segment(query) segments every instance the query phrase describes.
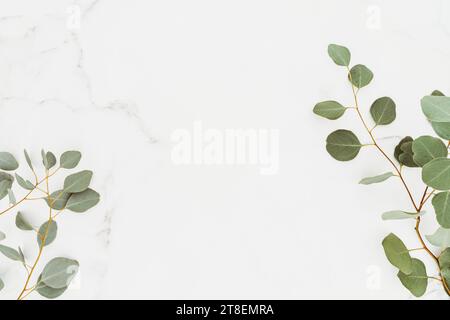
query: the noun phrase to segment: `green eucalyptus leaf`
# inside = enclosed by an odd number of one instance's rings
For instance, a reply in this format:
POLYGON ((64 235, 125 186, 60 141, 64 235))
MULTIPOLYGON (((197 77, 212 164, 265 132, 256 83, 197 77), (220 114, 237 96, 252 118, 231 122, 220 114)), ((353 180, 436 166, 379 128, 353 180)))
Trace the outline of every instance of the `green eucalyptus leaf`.
POLYGON ((413 141, 414 141, 412 137, 408 136, 404 138, 403 138, 395 148, 394 155, 394 156, 399 163, 405 166, 410 167, 418 167, 418 165, 414 162, 413 157, 412 145, 413 141))
POLYGON ((0 280, 0 291, 2 291, 3 290, 5 285, 4 284, 3 280, 1 278, 0 280))
POLYGON ((328 47, 328 53, 331 58, 337 65, 342 66, 349 66, 351 58, 351 54, 348 48, 338 45, 334 44, 330 44, 328 47))
POLYGON ((33 230, 33 227, 24 216, 22 212, 18 212, 16 216, 15 223, 18 229, 25 231, 29 231, 33 230))
POLYGON ((0 180, 0 199, 3 199, 7 194, 8 196, 8 191, 12 186, 12 181, 4 179, 6 180, 0 180))
POLYGON ((68 200, 71 194, 66 192, 63 190, 58 190, 54 192, 48 197, 43 198, 47 203, 50 208, 57 210, 63 210, 66 206, 68 200))
POLYGON ((9 203, 15 205, 16 203, 16 199, 13 191, 11 190, 13 189, 8 189, 8 191, 9 203))
POLYGON ((371 114, 373 119, 377 125, 387 125, 391 123, 395 120, 396 116, 396 106, 394 101, 389 97, 383 97, 376 100, 372 105, 370 109, 371 114))
POLYGON ((44 157, 43 155, 43 161, 44 167, 48 170, 55 166, 57 161, 55 155, 51 152, 46 152, 44 157), (44 161, 45 160, 47 161, 44 161))
POLYGON ((371 82, 373 78, 373 74, 366 66, 362 65, 356 65, 351 69, 348 77, 351 83, 357 88, 362 88, 366 86, 371 82))
POLYGON ((21 261, 24 265, 26 264, 25 260, 26 262, 24 254, 20 246, 18 248, 19 255, 21 256, 21 261))
POLYGON ((396 267, 401 271, 406 274, 410 274, 413 270, 412 265, 412 260, 408 250, 404 244, 395 234, 392 233, 385 237, 382 243, 386 256, 390 263, 396 267))
POLYGON ((28 180, 23 179, 21 176, 16 173, 15 172, 15 176, 18 183, 21 187, 27 190, 33 190, 35 187, 33 183, 32 183, 28 180))
POLYGON ((425 165, 429 162, 437 158, 446 158, 448 154, 447 146, 443 143, 441 139, 436 138, 429 136, 421 136, 413 141, 412 144, 413 159, 415 163, 423 167, 425 165))
POLYGON ((41 153, 41 155, 44 166, 46 169, 49 166, 48 159, 46 155, 46 153, 42 148, 41 153))
POLYGON ((440 254, 439 259, 439 265, 441 269, 448 268, 450 268, 450 248, 447 248, 440 254))
POLYGON ((45 236, 45 241, 44 246, 48 246, 49 245, 55 240, 57 233, 57 224, 53 219, 49 225, 49 221, 45 222, 39 229, 37 237, 37 241, 40 248, 41 247, 43 243, 42 242, 45 236))
POLYGON ((89 170, 85 170, 80 172, 70 175, 65 178, 64 185, 64 191, 68 193, 76 193, 81 192, 87 189, 88 188, 92 178, 93 173, 89 170))
POLYGON ((358 183, 360 184, 367 185, 384 182, 385 181, 391 177, 395 176, 395 174, 391 172, 388 172, 383 174, 371 177, 368 177, 363 179, 358 183))
POLYGON ((4 240, 5 238, 6 240, 6 234, 4 232, 0 231, 0 241, 4 240))
POLYGON ((441 192, 437 194, 433 197, 432 204, 435 210, 437 220, 440 225, 444 228, 450 228, 450 191, 445 191, 447 192, 441 192))
POLYGON ((28 153, 24 148, 24 155, 26 159, 26 161, 28 165, 32 171, 34 170, 33 167, 31 160, 31 158, 30 158, 28 153))
POLYGON ((398 272, 398 277, 403 285, 416 297, 422 297, 426 291, 428 283, 428 278, 425 266, 423 262, 418 259, 414 258, 412 260, 412 273, 406 274, 401 271, 398 272))
POLYGON ((450 247, 450 229, 447 229, 440 227, 434 234, 425 236, 428 241, 434 246, 444 249, 448 247, 450 247))
POLYGON ((76 167, 80 161, 81 157, 81 153, 78 151, 66 151, 61 155, 60 160, 60 167, 63 168, 68 169, 72 169, 76 167))
POLYGON ((12 154, 8 152, 0 152, 0 169, 8 171, 16 170, 19 166, 18 162, 12 154))
POLYGON ((327 150, 330 155, 337 160, 342 161, 348 161, 354 159, 358 154, 362 146, 360 142, 354 133, 348 130, 342 130, 342 129, 333 132, 328 136, 326 142, 327 142, 326 147, 327 150))
POLYGON ((437 158, 428 163, 423 167, 422 174, 422 179, 424 183, 428 186, 437 190, 450 190, 450 159, 442 158, 437 158))
POLYGON ((23 262, 22 258, 19 252, 16 250, 10 247, 2 245, 0 245, 0 251, 3 255, 12 260, 15 261, 23 262))
POLYGON ((89 188, 84 191, 80 193, 76 193, 71 195, 67 203, 66 208, 69 210, 76 212, 84 212, 93 207, 98 203, 100 199, 100 195, 95 191, 89 188))
POLYGON ((426 212, 419 212, 421 213, 414 212, 414 213, 396 210, 392 211, 389 211, 382 214, 382 219, 385 220, 397 220, 410 219, 414 219, 424 214, 426 212))
POLYGON ((346 108, 339 103, 335 101, 326 101, 316 104, 313 110, 314 113, 322 117, 326 118, 330 120, 335 120, 339 118, 345 113, 346 109, 346 108))
POLYGON ((450 122, 450 97, 442 96, 425 96, 421 101, 422 110, 425 115, 429 121, 434 122, 450 122))
POLYGON ((434 90, 431 95, 434 96, 445 96, 445 94, 438 90, 434 90))
POLYGON ((51 260, 45 267, 41 275, 41 281, 47 286, 56 289, 60 289, 65 288, 69 285, 71 281, 76 275, 78 271, 79 267, 79 263, 75 260, 59 257, 51 260))
POLYGON ((61 288, 59 289, 51 288, 41 281, 41 275, 38 279, 38 282, 36 286, 36 291, 42 296, 48 299, 53 299, 57 298, 63 294, 67 289, 67 287, 61 288))

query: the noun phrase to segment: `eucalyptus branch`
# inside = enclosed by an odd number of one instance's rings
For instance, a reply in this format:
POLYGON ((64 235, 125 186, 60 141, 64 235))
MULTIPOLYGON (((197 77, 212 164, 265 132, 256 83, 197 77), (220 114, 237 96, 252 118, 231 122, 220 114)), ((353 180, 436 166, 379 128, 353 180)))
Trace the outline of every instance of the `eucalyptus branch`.
MULTIPOLYGON (((439 91, 435 91, 429 96, 425 96, 421 102, 423 112, 439 137, 424 136, 414 139, 408 136, 402 139, 393 152, 398 165, 378 143, 373 134, 375 128, 392 123, 396 117, 396 104, 390 97, 383 97, 376 100, 369 109, 374 123, 373 127, 368 125, 362 114, 358 100, 358 91, 371 83, 374 74, 364 65, 357 65, 350 68, 351 53, 346 47, 331 44, 328 48, 329 55, 337 65, 346 67, 351 85, 355 107, 351 108, 356 111, 373 144, 394 169, 395 173, 389 172, 376 176, 362 179, 360 183, 366 185, 380 183, 394 176, 400 179, 414 208, 414 213, 398 210, 385 212, 382 216, 383 220, 406 219, 416 219, 415 231, 422 248, 408 250, 404 243, 398 237, 392 233, 385 237, 382 243, 386 255, 389 262, 398 269, 398 277, 403 285, 414 295, 418 297, 423 295, 426 291, 428 279, 435 279, 441 281, 445 292, 450 295, 449 285, 450 281, 450 159, 448 159, 448 149, 450 145, 450 98, 445 96, 439 91), (433 235, 425 236, 432 245, 444 249, 438 257, 429 248, 420 231, 421 216, 425 213, 422 210, 431 197, 437 220, 440 227, 433 235), (415 201, 410 188, 405 180, 402 172, 404 167, 415 168, 422 168, 421 177, 426 186, 419 203, 415 201), (437 264, 440 278, 427 276, 426 268, 421 260, 410 257, 410 252, 425 250, 437 264), (446 146, 440 138, 446 141, 446 146), (431 188, 433 192, 427 192, 431 188)), ((327 138, 327 152, 338 161, 349 161, 355 159, 363 145, 355 134, 348 130, 341 129, 333 132, 327 138)), ((339 119, 349 108, 345 108, 337 101, 324 101, 314 106, 314 113, 327 119, 334 120, 339 119)))

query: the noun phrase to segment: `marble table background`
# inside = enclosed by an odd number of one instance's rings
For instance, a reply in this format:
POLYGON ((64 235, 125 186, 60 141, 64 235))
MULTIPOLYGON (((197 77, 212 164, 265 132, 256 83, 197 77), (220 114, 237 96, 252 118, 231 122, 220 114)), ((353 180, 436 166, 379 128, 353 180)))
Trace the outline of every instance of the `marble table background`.
MULTIPOLYGON (((72 148, 84 153, 80 167, 94 170, 93 187, 103 195, 101 203, 86 214, 63 213, 59 219, 60 235, 45 252, 44 261, 61 254, 79 260, 81 272, 64 299, 169 299, 226 298, 243 299, 356 298, 410 298, 410 294, 399 285, 394 268, 386 261, 380 242, 392 230, 414 245, 413 222, 381 222, 381 212, 409 205, 401 187, 393 181, 365 189, 356 183, 361 177, 389 170, 374 151, 365 151, 352 164, 336 163, 324 152, 324 139, 330 131, 344 126, 365 135, 354 117, 350 116, 335 124, 318 119, 310 112, 315 103, 329 98, 352 101, 343 71, 331 63, 325 51, 329 42, 345 44, 352 50, 354 63, 366 63, 375 73, 374 83, 362 92, 364 105, 385 94, 396 99, 399 118, 391 127, 378 130, 379 137, 432 133, 419 108, 419 98, 435 89, 450 92, 450 6, 448 1, 315 0, 307 1, 283 0, 79 0, 0 1, 0 148, 20 157, 26 147, 37 164, 41 147, 59 153, 72 148), (171 161, 172 133, 179 129, 191 129, 195 120, 210 128, 268 128, 280 130, 279 171, 274 175, 261 175, 256 166, 178 166, 171 161)), ((0 297, 14 299, 25 278, 24 270, 0 256, 0 275, 7 285, 0 297)), ((26 236, 14 228, 14 213, 0 219, 0 229, 9 235, 5 244, 25 247, 25 256, 33 258, 36 248, 34 236, 26 236)), ((33 204, 24 207, 38 222, 44 208, 33 204)), ((438 285, 431 283, 428 298, 443 298, 438 285)), ((433 232, 436 227, 431 216, 424 223, 425 234, 433 232)), ((412 174, 408 178, 419 197, 421 182, 412 174)), ((389 148, 396 143, 395 137, 384 142, 389 148)), ((21 157, 21 171, 26 176, 26 165, 21 157)), ((432 275, 434 266, 424 257, 432 275)))

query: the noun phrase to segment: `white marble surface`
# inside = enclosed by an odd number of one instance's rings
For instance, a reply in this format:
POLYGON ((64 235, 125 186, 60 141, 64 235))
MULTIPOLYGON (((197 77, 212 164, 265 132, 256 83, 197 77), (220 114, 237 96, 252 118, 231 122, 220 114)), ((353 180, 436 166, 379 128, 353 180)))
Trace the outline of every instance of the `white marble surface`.
MULTIPOLYGON (((64 214, 59 217, 60 231, 57 241, 45 250, 44 261, 60 254, 80 260, 80 276, 63 298, 78 299, 250 298, 254 299, 341 298, 411 298, 397 281, 394 269, 386 261, 380 243, 385 235, 393 230, 414 246, 413 222, 387 223, 380 220, 380 212, 409 206, 400 185, 393 180, 380 187, 363 188, 356 183, 361 177, 387 171, 388 165, 373 151, 365 151, 351 164, 336 163, 324 152, 324 139, 331 130, 345 126, 365 136, 356 118, 349 115, 337 124, 315 118, 311 111, 317 101, 333 98, 349 103, 351 98, 344 72, 331 63, 325 51, 328 42, 343 43, 353 50, 353 61, 367 64, 375 73, 374 83, 362 93, 365 106, 378 96, 391 95, 398 103, 398 121, 376 133, 380 136, 432 133, 420 112, 419 99, 434 89, 450 92, 450 5, 444 0, 417 1, 251 0, 140 0, 39 0, 0 1, 0 116, 1 148, 20 156, 23 148, 29 149, 37 164, 41 147, 58 153, 71 148, 83 151, 82 167, 94 170, 93 187, 102 194, 102 203, 85 215, 64 214), (172 133, 178 129, 191 129, 195 120, 210 128, 271 128, 280 132, 279 171, 274 175, 262 175, 255 166, 177 166, 171 161, 172 133)), ((0 275, 7 285, 0 297, 14 298, 24 281, 24 270, 0 256, 0 275)), ((14 230, 13 214, 0 219, 0 229, 9 234, 5 244, 25 247, 26 256, 33 259, 36 249, 34 237, 14 230)), ((41 208, 26 204, 25 208, 40 222, 41 208)), ((409 178, 418 197, 423 185, 413 174, 409 178)), ((443 298, 439 286, 432 284, 428 298, 443 298)), ((435 228, 431 214, 424 222, 424 230, 431 233, 435 228)), ((432 275, 434 266, 424 257, 432 275)), ((391 148, 396 139, 384 141, 391 148)), ((27 173, 23 158, 20 171, 27 173)))

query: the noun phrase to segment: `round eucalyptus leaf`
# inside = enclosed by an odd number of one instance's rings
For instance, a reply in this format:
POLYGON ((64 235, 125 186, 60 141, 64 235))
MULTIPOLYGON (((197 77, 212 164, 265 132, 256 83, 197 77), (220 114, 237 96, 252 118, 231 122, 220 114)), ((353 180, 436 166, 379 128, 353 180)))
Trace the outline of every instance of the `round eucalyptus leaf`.
POLYGON ((76 193, 81 192, 87 189, 88 188, 91 181, 93 175, 92 171, 86 170, 70 175, 65 178, 64 185, 64 191, 68 193, 76 193))
POLYGON ((448 154, 447 146, 443 143, 441 139, 428 136, 421 136, 413 141, 412 144, 413 159, 415 163, 423 167, 425 165, 429 162, 437 158, 446 158, 448 154))
POLYGON ((55 166, 57 161, 55 155, 51 152, 46 152, 45 155, 44 159, 43 157, 43 162, 44 166, 47 170, 53 168, 51 167, 55 166))
POLYGON ((422 110, 425 115, 429 121, 434 122, 450 122, 450 97, 442 96, 425 96, 421 101, 422 110))
POLYGON ((417 212, 412 213, 403 211, 395 210, 396 211, 391 211, 383 213, 382 215, 382 219, 385 220, 397 220, 410 219, 414 219, 424 214, 424 212, 416 213, 417 212))
POLYGON ((428 186, 437 190, 450 190, 450 159, 442 158, 437 158, 428 163, 423 167, 422 174, 422 179, 424 183, 428 186))
POLYGON ((401 271, 406 274, 410 274, 413 270, 412 265, 412 260, 408 250, 402 241, 395 235, 392 233, 385 237, 382 243, 386 256, 389 262, 396 267, 401 271))
POLYGON ((383 97, 376 100, 372 105, 370 109, 371 114, 373 119, 377 125, 387 125, 391 123, 395 120, 396 116, 396 107, 395 103, 391 98, 387 97, 383 97))
POLYGON ((8 152, 0 152, 0 169, 8 171, 16 170, 19 166, 18 162, 12 154, 8 152))
POLYGON ((48 299, 53 299, 57 298, 63 294, 67 289, 67 287, 61 288, 59 289, 51 288, 41 281, 41 275, 38 279, 38 283, 36 286, 36 291, 42 296, 48 299))
POLYGON ((436 134, 443 139, 448 140, 450 140, 450 122, 431 122, 431 125, 436 134))
POLYGON ((27 190, 33 190, 35 187, 33 183, 32 183, 28 180, 26 180, 16 173, 15 172, 15 176, 18 183, 21 187, 27 190))
POLYGON ((342 66, 349 66, 351 58, 351 54, 348 48, 338 45, 334 44, 330 44, 328 47, 328 53, 331 58, 337 65, 342 66))
POLYGON ((444 228, 450 228, 450 191, 445 191, 447 192, 442 192, 437 194, 433 197, 432 204, 435 210, 437 220, 440 225, 444 228))
POLYGON ((14 261, 18 261, 23 262, 22 258, 19 252, 16 250, 10 247, 2 245, 0 245, 0 252, 5 256, 10 259, 14 261))
POLYGON ((57 210, 63 210, 66 206, 68 200, 70 196, 70 193, 68 193, 63 190, 58 190, 52 193, 51 193, 49 197, 42 198, 47 202, 47 203, 50 208, 57 210))
POLYGON ((72 194, 67 202, 66 208, 74 212, 84 212, 93 207, 100 201, 100 195, 95 191, 89 188, 82 192, 72 194))
POLYGON ((25 231, 29 231, 33 230, 33 226, 29 223, 22 213, 23 212, 18 212, 16 216, 15 223, 18 229, 25 231))
POLYGON ((341 130, 343 129, 332 132, 327 138, 326 141, 326 148, 328 152, 331 156, 337 160, 342 161, 349 161, 355 158, 358 154, 362 146, 360 142, 354 133, 348 130, 341 130))
POLYGON ((47 246, 51 244, 55 239, 57 235, 57 224, 53 219, 49 225, 49 221, 48 221, 41 225, 41 226, 38 231, 37 237, 37 241, 40 248, 41 247, 43 243, 42 242, 45 236, 45 242, 43 246, 47 246))
POLYGON ((373 184, 380 183, 385 181, 391 177, 395 176, 395 174, 391 172, 388 172, 383 174, 371 177, 369 177, 362 179, 359 183, 359 184, 368 185, 373 184))
POLYGON ((395 159, 401 164, 408 167, 418 167, 418 165, 414 162, 413 158, 412 143, 414 141, 412 137, 408 136, 404 138, 403 138, 395 148, 394 155, 395 159))
POLYGON ((75 168, 78 164, 81 158, 81 153, 78 151, 66 151, 61 155, 60 160, 60 164, 61 168, 70 169, 75 168))
POLYGON ((70 259, 61 257, 58 257, 51 260, 44 268, 41 274, 41 281, 47 286, 56 289, 61 289, 65 288, 69 285, 71 281, 76 275, 78 271, 79 267, 79 263, 75 260, 70 259))
POLYGON ((440 227, 434 234, 425 236, 428 241, 434 246, 444 249, 448 247, 450 247, 450 229, 447 229, 440 227))
POLYGON ((345 113, 346 109, 346 108, 339 103, 335 101, 326 101, 316 104, 316 105, 313 110, 314 113, 322 117, 326 118, 330 120, 335 120, 339 118, 345 113))
POLYGON ((422 297, 426 291, 428 283, 428 278, 425 266, 423 262, 418 259, 414 258, 412 260, 412 271, 410 274, 406 274, 401 271, 398 272, 398 277, 403 285, 416 297, 422 297))
POLYGON ((373 78, 373 74, 366 66, 362 65, 356 65, 351 69, 348 77, 351 83, 357 88, 362 88, 366 86, 371 82, 373 78))

